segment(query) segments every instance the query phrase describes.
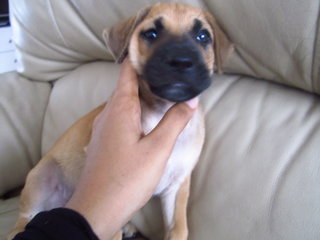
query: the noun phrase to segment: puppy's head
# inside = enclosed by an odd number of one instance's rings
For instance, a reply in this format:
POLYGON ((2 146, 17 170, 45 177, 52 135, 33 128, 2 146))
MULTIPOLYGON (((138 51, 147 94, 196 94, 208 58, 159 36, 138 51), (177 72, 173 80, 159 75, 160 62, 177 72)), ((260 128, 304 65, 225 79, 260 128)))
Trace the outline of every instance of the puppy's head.
POLYGON ((179 102, 188 100, 197 96, 211 84, 211 76, 214 70, 221 72, 223 64, 233 48, 231 44, 214 19, 210 14, 199 9, 187 5, 175 3, 160 3, 139 11, 135 16, 121 22, 108 30, 104 31, 104 37, 111 52, 114 56, 117 62, 121 62, 128 54, 131 61, 141 79, 140 85, 144 91, 148 91, 158 97, 175 102, 179 102))

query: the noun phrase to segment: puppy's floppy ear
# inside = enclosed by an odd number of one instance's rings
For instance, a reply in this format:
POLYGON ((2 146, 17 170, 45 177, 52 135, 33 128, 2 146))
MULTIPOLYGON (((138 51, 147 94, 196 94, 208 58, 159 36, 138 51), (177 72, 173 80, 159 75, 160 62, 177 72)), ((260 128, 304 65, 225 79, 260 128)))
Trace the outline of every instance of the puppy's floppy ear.
POLYGON ((213 40, 215 56, 215 69, 220 73, 222 73, 222 69, 229 56, 231 55, 234 49, 234 45, 230 42, 228 38, 225 34, 221 29, 214 17, 208 12, 205 12, 205 16, 211 27, 214 33, 213 40))
POLYGON ((111 29, 105 29, 103 32, 103 37, 108 48, 115 59, 116 63, 121 63, 127 55, 128 51, 128 46, 132 35, 135 29, 143 20, 150 11, 151 7, 146 7, 138 12, 136 15, 122 21, 113 26, 111 29))

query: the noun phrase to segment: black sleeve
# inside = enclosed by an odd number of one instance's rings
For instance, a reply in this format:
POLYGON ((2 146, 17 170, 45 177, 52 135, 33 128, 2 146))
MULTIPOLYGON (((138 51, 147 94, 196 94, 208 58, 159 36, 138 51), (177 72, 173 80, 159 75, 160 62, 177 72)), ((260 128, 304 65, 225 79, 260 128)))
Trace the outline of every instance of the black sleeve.
POLYGON ((38 213, 27 225, 24 232, 17 234, 13 240, 61 240, 66 239, 89 240, 99 240, 84 217, 78 213, 70 209, 64 208, 58 208, 50 211, 38 213))

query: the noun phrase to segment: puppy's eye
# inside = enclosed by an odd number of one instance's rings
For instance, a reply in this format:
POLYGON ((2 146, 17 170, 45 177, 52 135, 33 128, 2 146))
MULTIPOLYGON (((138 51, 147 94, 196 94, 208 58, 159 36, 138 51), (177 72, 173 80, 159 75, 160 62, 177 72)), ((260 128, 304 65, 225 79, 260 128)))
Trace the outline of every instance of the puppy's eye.
POLYGON ((196 37, 196 40, 202 44, 206 44, 211 42, 211 38, 210 33, 206 30, 204 29, 203 31, 202 29, 196 37))
POLYGON ((152 41, 158 38, 159 37, 159 33, 154 29, 149 29, 151 30, 148 30, 144 32, 142 32, 142 34, 143 38, 144 38, 149 41, 152 41))

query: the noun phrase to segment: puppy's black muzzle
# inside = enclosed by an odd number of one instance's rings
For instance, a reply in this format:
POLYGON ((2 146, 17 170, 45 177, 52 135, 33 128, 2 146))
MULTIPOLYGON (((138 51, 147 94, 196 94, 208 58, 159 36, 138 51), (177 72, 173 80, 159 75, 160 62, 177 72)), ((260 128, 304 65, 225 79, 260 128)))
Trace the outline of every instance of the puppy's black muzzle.
POLYGON ((144 78, 147 82, 153 94, 170 101, 177 102, 186 101, 195 97, 201 93, 204 90, 209 87, 211 80, 210 74, 198 47, 191 39, 185 38, 187 39, 176 39, 174 40, 170 39, 158 45, 144 68, 144 78))

